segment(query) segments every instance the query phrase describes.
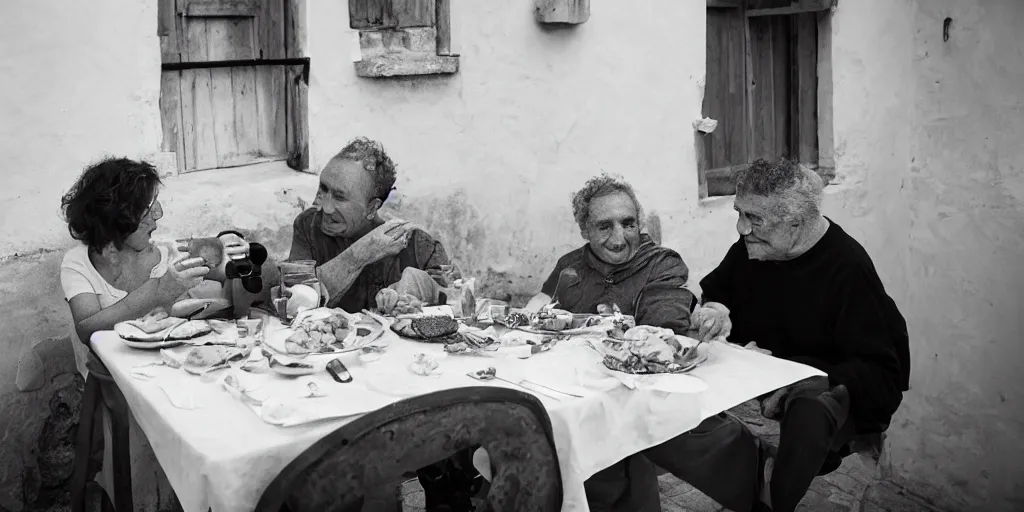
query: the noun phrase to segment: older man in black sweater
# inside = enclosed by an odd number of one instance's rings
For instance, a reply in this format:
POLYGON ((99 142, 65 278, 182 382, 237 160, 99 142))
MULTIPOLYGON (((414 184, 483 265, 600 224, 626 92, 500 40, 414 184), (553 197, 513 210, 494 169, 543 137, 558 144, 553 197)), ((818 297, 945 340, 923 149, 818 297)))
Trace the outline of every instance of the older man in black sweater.
POLYGON ((820 213, 823 183, 816 173, 788 160, 772 164, 761 160, 737 175, 737 229, 741 238, 732 245, 721 264, 701 281, 703 305, 693 314, 693 322, 703 337, 727 336, 730 342, 755 347, 779 357, 813 366, 827 373, 827 377, 811 378, 773 393, 761 402, 764 416, 782 421, 780 443, 773 467, 765 468, 769 484, 761 493, 762 501, 776 512, 794 510, 815 476, 835 468, 838 456, 854 435, 884 432, 909 386, 910 356, 906 322, 892 299, 888 296, 870 258, 862 246, 835 223, 820 213))

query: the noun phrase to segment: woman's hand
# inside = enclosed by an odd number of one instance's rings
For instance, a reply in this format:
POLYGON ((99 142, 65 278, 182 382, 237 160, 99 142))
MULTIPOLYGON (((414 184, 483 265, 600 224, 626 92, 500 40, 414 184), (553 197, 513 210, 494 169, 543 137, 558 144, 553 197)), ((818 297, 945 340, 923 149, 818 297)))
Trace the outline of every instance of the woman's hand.
POLYGON ((718 337, 727 338, 731 332, 732 325, 729 316, 729 309, 722 304, 713 302, 709 302, 704 305, 696 309, 691 316, 691 325, 698 330, 698 336, 701 341, 707 341, 718 337))
POLYGON ((210 272, 203 259, 198 257, 192 257, 187 253, 183 253, 169 265, 166 273, 159 278, 157 287, 159 296, 166 302, 174 301, 188 290, 200 284, 205 276, 210 272))
POLYGON ((225 248, 225 255, 232 260, 244 259, 249 256, 250 247, 248 242, 236 234, 232 233, 225 233, 219 237, 225 248))

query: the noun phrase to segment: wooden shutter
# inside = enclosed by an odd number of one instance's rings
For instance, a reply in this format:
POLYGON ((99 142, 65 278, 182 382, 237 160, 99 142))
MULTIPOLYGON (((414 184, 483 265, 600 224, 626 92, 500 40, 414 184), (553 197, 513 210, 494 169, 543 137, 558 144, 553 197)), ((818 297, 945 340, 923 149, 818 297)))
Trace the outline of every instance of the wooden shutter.
MULTIPOLYGON (((817 15, 813 13, 778 15, 750 16, 747 7, 731 7, 723 0, 714 0, 707 10, 707 68, 703 115, 718 120, 718 128, 710 134, 697 134, 698 169, 701 177, 701 194, 708 196, 735 194, 734 173, 759 158, 769 160, 792 158, 814 167, 818 165, 817 121, 817 15)), ((750 8, 773 9, 789 4, 790 0, 751 0, 750 8)))
POLYGON ((350 28, 355 29, 405 28, 434 26, 435 18, 435 0, 349 0, 350 28))

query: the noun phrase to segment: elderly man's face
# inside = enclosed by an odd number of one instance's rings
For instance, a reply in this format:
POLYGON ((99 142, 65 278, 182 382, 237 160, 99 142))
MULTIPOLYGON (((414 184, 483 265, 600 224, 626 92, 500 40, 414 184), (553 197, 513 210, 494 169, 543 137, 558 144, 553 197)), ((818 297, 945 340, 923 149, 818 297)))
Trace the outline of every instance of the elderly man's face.
POLYGON ((592 251, 603 261, 614 264, 628 262, 635 256, 640 243, 640 230, 637 206, 629 195, 620 192, 591 199, 589 207, 589 220, 582 236, 587 240, 592 251))
POLYGON ((380 200, 372 198, 374 186, 373 179, 360 162, 343 159, 331 160, 321 173, 317 198, 323 214, 321 229, 326 235, 333 236, 350 237, 365 231, 379 206, 380 200))
POLYGON ((777 211, 778 199, 756 195, 744 195, 735 197, 734 208, 738 213, 737 231, 742 236, 750 259, 767 261, 788 259, 791 252, 798 240, 799 226, 777 219, 773 212, 777 211))

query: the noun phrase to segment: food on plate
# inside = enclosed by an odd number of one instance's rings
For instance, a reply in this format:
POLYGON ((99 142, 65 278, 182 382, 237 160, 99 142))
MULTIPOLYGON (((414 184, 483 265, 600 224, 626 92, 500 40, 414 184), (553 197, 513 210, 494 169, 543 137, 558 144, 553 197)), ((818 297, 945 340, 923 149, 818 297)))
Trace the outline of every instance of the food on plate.
POLYGON ((530 325, 530 316, 520 311, 513 311, 508 314, 501 323, 502 323, 509 328, 516 328, 522 326, 530 325))
POLYGON ((466 354, 475 353, 476 349, 464 341, 459 341, 461 342, 449 343, 444 346, 444 352, 451 354, 466 354))
POLYGON ((193 320, 187 321, 183 319, 174 317, 160 318, 160 314, 146 318, 123 322, 114 325, 114 331, 123 339, 129 341, 155 343, 193 339, 210 333, 212 329, 206 320, 193 320))
POLYGON ((431 340, 448 337, 458 332, 459 326, 458 322, 452 317, 444 315, 425 315, 415 317, 399 318, 391 325, 391 329, 402 336, 416 339, 431 340))
POLYGON ((231 361, 242 360, 247 358, 251 349, 244 350, 239 348, 220 345, 207 345, 193 348, 186 357, 182 365, 185 370, 196 375, 201 375, 208 372, 217 370, 228 367, 231 361))
POLYGON ((612 369, 628 373, 668 373, 681 371, 696 359, 697 354, 696 349, 684 348, 672 330, 648 326, 636 326, 626 331, 620 339, 607 339, 602 342, 605 357, 604 364, 612 369))
POLYGON ((411 294, 401 293, 391 288, 384 288, 379 291, 375 298, 378 310, 381 314, 391 316, 399 315, 414 314, 422 312, 423 302, 411 294))
POLYGON ((422 353, 420 353, 415 355, 414 361, 410 364, 409 369, 412 373, 423 376, 428 376, 435 372, 439 368, 439 363, 435 360, 422 353))
POLYGON ((128 324, 136 327, 146 334, 153 334, 172 327, 183 319, 180 318, 170 317, 168 313, 162 308, 157 308, 139 319, 127 322, 128 324))
POLYGON ((493 366, 485 369, 476 371, 471 374, 474 378, 481 380, 490 380, 496 378, 496 370, 493 366))
POLYGON ((349 347, 359 339, 370 336, 374 331, 368 327, 355 325, 349 314, 340 309, 319 308, 304 312, 296 317, 292 324, 293 333, 285 341, 285 349, 289 355, 304 355, 312 353, 328 353, 349 347))
POLYGON ((546 307, 531 316, 530 321, 530 326, 538 330, 559 331, 565 330, 571 328, 573 320, 573 314, 568 311, 546 307))

